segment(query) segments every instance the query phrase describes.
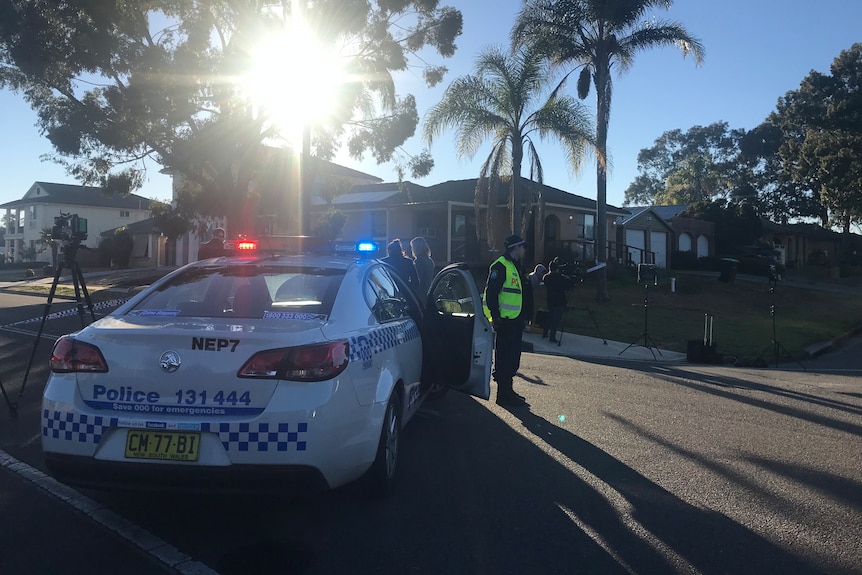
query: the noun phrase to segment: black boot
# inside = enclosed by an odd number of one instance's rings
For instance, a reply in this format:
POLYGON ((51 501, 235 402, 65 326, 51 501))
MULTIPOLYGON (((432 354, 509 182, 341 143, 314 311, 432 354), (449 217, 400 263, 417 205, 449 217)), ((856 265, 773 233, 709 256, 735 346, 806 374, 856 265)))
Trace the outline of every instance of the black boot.
POLYGON ((497 404, 503 406, 516 406, 525 405, 526 403, 524 398, 514 392, 512 380, 507 380, 503 381, 498 381, 498 391, 496 401, 497 404))

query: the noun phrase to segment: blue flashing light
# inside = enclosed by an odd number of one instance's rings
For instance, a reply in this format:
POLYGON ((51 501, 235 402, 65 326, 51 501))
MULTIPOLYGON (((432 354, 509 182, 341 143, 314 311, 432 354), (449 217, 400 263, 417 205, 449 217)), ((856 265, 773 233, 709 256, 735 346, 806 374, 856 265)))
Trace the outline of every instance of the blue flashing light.
POLYGON ((356 252, 365 255, 370 255, 377 252, 379 250, 379 246, 376 242, 368 241, 361 241, 356 244, 356 252))

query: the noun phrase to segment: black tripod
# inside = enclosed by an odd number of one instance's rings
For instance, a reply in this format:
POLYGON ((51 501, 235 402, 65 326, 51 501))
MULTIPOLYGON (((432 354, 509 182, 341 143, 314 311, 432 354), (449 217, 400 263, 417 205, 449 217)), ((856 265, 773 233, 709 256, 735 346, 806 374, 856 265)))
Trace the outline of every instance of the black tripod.
POLYGON ((769 291, 771 298, 770 312, 772 320, 772 341, 760 352, 755 361, 763 359, 764 354, 772 347, 775 365, 777 369, 781 350, 786 356, 792 360, 797 362, 803 369, 807 371, 804 365, 789 352, 777 338, 776 333, 775 293, 775 289, 778 279, 774 266, 770 266, 769 287, 769 291))
MULTIPOLYGON (((603 344, 607 346, 607 341, 602 334, 599 327, 597 322, 590 308, 585 304, 583 309, 587 311, 593 322, 599 337, 603 340, 603 344)), ((561 346, 562 335, 564 331, 565 317, 565 313, 574 308, 570 307, 566 307, 564 310, 563 315, 560 321, 558 340, 558 347, 561 346)))
POLYGON ((642 268, 647 267, 643 264, 639 264, 638 269, 638 280, 643 281, 645 290, 644 301, 644 326, 643 331, 639 338, 634 341, 621 351, 619 356, 630 348, 638 344, 641 339, 644 340, 642 346, 650 350, 655 361, 656 357, 655 353, 657 350, 660 356, 661 352, 649 335, 648 331, 649 285, 649 279, 653 279, 654 285, 657 285, 657 278, 655 274, 655 265, 651 266, 651 278, 649 269, 642 271, 642 268))
POLYGON ((49 312, 63 269, 67 268, 71 271, 77 309, 82 328, 85 327, 84 310, 85 306, 81 299, 82 294, 92 320, 95 321, 95 315, 91 299, 85 283, 83 275, 76 258, 80 244, 80 240, 72 240, 64 243, 64 258, 58 266, 49 293, 41 320, 40 326, 36 336, 20 392, 19 397, 23 396, 29 375, 49 312))

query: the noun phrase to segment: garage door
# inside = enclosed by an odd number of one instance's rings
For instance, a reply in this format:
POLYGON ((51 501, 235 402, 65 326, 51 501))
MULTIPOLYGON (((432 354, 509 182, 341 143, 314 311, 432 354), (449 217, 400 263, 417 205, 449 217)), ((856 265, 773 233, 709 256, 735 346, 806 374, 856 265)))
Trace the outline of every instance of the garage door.
POLYGON ((626 230, 625 237, 625 241, 627 248, 631 255, 633 265, 636 265, 642 263, 642 251, 645 247, 645 234, 644 230, 626 230))
POLYGON ((668 234, 665 232, 661 232, 651 231, 650 236, 650 243, 651 249, 655 254, 655 263, 658 268, 667 268, 667 250, 668 234))

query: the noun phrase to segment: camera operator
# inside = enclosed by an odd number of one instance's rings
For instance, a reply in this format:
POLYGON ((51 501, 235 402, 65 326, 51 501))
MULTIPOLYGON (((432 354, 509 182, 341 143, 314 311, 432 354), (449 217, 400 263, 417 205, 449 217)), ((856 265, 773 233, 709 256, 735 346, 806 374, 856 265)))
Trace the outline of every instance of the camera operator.
POLYGON ((576 284, 575 279, 562 273, 564 266, 556 257, 549 265, 550 271, 542 277, 546 288, 548 311, 548 320, 544 326, 542 338, 546 338, 550 335, 550 342, 558 343, 557 331, 567 306, 567 298, 566 291, 574 288, 576 284))

